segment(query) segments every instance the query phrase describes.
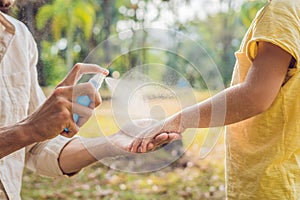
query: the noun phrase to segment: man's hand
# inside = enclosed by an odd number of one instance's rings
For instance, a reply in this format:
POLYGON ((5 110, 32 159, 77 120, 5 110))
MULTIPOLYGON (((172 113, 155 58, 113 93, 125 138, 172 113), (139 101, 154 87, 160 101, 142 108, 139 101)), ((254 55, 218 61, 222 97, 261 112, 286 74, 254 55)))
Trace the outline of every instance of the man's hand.
POLYGON ((89 118, 92 114, 92 110, 101 103, 101 98, 98 92, 90 83, 86 83, 75 85, 77 81, 81 78, 83 74, 92 73, 102 73, 107 74, 107 70, 99 67, 99 66, 91 64, 76 64, 62 82, 56 87, 54 91, 47 99, 44 104, 40 106, 38 110, 21 122, 28 128, 28 134, 37 142, 50 139, 60 134, 67 137, 73 137, 78 131, 80 126, 82 126, 89 118), (88 108, 76 103, 77 96, 87 95, 92 101, 88 108), (77 113, 81 117, 77 125, 73 120, 73 112, 77 113), (64 128, 69 128, 69 133, 64 132, 64 128))

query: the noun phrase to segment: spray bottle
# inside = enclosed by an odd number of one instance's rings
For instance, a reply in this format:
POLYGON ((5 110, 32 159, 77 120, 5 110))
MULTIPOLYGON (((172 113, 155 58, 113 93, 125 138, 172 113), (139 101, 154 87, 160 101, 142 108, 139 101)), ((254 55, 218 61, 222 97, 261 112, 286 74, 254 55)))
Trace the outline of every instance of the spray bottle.
MULTIPOLYGON (((99 90, 104 80, 107 75, 107 73, 99 73, 95 75, 87 82, 89 82, 94 86, 97 91, 99 90)), ((78 103, 83 106, 88 107, 90 105, 91 101, 91 99, 86 95, 82 96, 79 96, 76 101, 78 103)), ((77 123, 79 119, 79 115, 75 113, 73 113, 73 119, 75 123, 77 123)), ((64 128, 65 133, 66 132, 69 132, 69 130, 68 128, 64 128)))

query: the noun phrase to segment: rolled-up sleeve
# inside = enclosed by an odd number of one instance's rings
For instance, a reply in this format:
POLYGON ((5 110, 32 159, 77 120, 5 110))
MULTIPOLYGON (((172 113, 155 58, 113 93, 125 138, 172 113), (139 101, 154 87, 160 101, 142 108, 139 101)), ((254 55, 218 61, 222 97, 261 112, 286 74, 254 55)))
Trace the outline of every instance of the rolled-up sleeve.
POLYGON ((64 176, 64 174, 59 165, 58 159, 59 159, 60 154, 63 149, 72 139, 63 137, 64 136, 57 136, 57 137, 48 141, 43 142, 32 145, 31 146, 27 148, 26 155, 26 159, 25 164, 27 168, 35 172, 40 175, 50 177, 59 177, 64 176))

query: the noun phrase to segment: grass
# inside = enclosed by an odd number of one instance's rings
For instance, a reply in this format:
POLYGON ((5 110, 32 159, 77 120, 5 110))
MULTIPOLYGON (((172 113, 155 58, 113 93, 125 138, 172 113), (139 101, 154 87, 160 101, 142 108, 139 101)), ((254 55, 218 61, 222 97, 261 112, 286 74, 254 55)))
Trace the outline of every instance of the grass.
POLYGON ((222 148, 218 147, 204 160, 197 159, 194 152, 190 150, 174 164, 156 172, 140 174, 122 172, 110 169, 99 162, 85 169, 74 177, 61 179, 51 179, 40 177, 26 170, 23 181, 22 199, 62 199, 66 200, 83 199, 89 199, 130 200, 134 199, 138 200, 173 199, 224 199, 224 179, 223 154, 222 148))
MULTIPOLYGON (((208 128, 195 131, 189 131, 183 135, 183 146, 186 152, 180 158, 170 165, 160 170, 149 173, 131 173, 114 170, 99 162, 87 167, 78 174, 69 178, 52 179, 39 176, 25 169, 24 173, 22 193, 22 199, 27 200, 35 199, 72 200, 76 199, 93 200, 101 199, 106 200, 145 200, 172 199, 176 200, 213 199, 225 199, 224 182, 224 140, 220 137, 215 147, 211 153, 204 158, 200 159, 199 154, 202 145, 208 134, 208 128)), ((109 135, 117 131, 118 127, 111 112, 111 106, 109 101, 104 101, 102 105, 96 110, 95 114, 80 131, 80 135, 88 137, 94 137, 99 136, 99 132, 109 135)), ((198 93, 197 98, 202 99, 207 97, 208 93, 198 93)), ((169 102, 170 107, 168 112, 174 112, 172 106, 169 102)), ((216 129, 213 131, 220 131, 220 129, 216 129)))

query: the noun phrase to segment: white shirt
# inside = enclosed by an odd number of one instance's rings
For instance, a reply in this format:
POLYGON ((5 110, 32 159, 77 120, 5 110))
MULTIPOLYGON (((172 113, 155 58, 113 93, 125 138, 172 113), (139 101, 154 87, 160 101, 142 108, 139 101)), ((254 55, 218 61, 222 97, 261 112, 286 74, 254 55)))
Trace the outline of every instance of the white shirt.
MULTIPOLYGON (((0 127, 18 122, 34 111, 45 99, 45 97, 38 83, 36 67, 38 55, 36 44, 31 34, 24 24, 13 18, 0 12, 0 110, 0 127)), ((9 199, 21 199, 20 194, 21 189, 22 173, 25 166, 39 174, 53 177, 64 176, 58 164, 58 158, 62 149, 70 139, 59 136, 51 140, 29 146, 0 159, 0 199, 5 198, 5 192, 9 199), (5 189, 1 188, 1 181, 3 185, 5 189)))

